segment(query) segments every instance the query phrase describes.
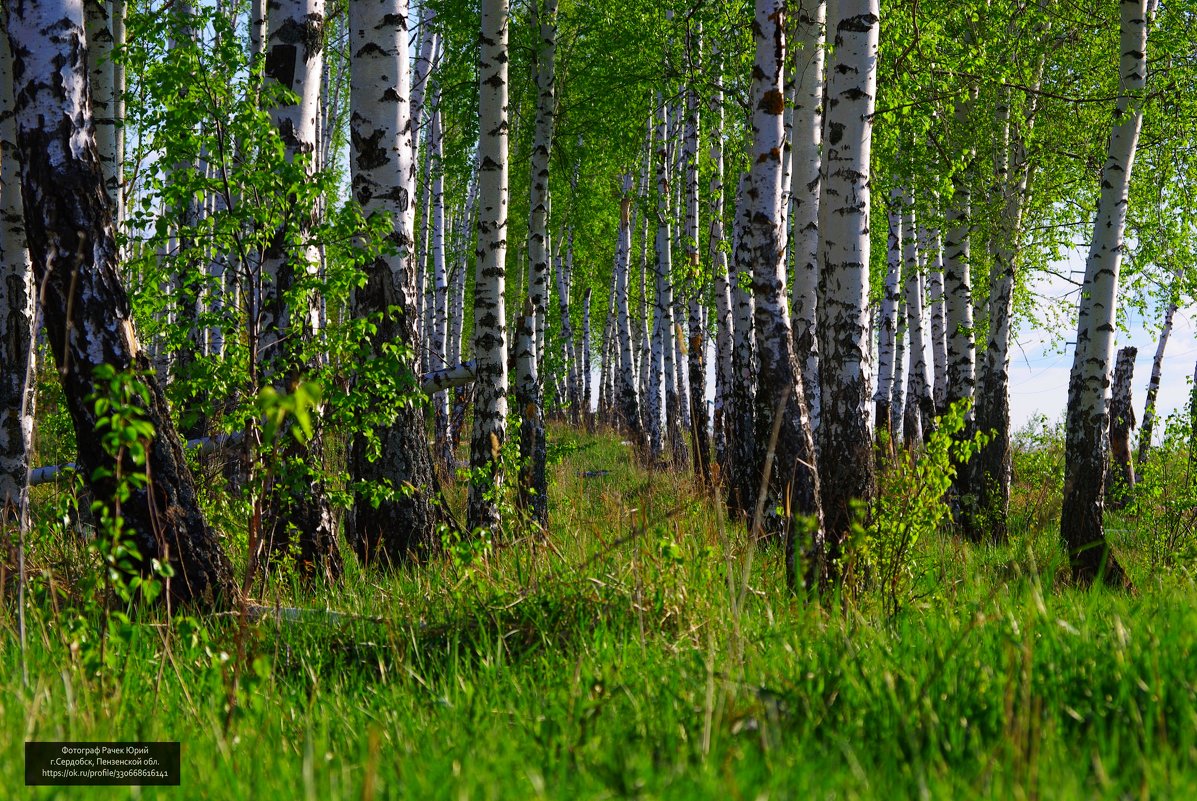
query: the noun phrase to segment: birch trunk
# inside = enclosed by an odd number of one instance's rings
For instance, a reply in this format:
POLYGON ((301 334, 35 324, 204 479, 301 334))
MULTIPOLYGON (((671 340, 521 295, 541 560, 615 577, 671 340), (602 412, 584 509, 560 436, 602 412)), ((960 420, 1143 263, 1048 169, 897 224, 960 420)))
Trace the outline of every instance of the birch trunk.
POLYGON ((479 373, 475 388, 474 428, 470 461, 477 477, 471 482, 468 513, 469 528, 495 531, 500 522, 494 491, 504 482, 499 457, 506 432, 508 378, 505 315, 505 265, 508 206, 508 0, 481 0, 482 22, 479 55, 479 209, 474 311, 475 316, 474 351, 479 373))
POLYGON ((943 256, 939 231, 934 229, 920 229, 925 244, 921 249, 927 261, 926 273, 926 302, 930 309, 930 327, 933 383, 932 388, 935 415, 941 415, 947 410, 947 373, 946 322, 944 289, 943 256))
POLYGON ((839 4, 833 55, 827 70, 825 144, 819 219, 822 272, 818 314, 822 393, 822 453, 837 455, 821 462, 822 501, 827 527, 829 565, 835 565, 853 521, 852 501, 871 499, 874 492, 874 473, 869 426, 870 326, 868 309, 870 184, 869 177, 872 125, 875 100, 880 10, 878 0, 844 0, 839 4))
MULTIPOLYGON (((110 196, 114 201, 114 224, 119 227, 123 225, 125 218, 125 194, 123 174, 125 146, 125 111, 126 67, 119 59, 113 62, 113 87, 112 116, 115 123, 113 152, 115 157, 115 164, 110 174, 106 175, 106 188, 110 196)), ((126 16, 127 6, 125 0, 112 0, 111 28, 114 49, 119 50, 126 46, 126 16)))
POLYGON ((6 12, 0 12, 0 527, 14 522, 21 526, 28 526, 26 495, 34 426, 34 322, 35 300, 32 267, 26 242, 17 137, 12 61, 5 23, 6 12))
POLYGON ((631 214, 633 199, 631 174, 626 174, 622 177, 619 237, 616 250, 615 279, 615 302, 617 310, 619 347, 617 403, 620 425, 630 436, 639 450, 644 451, 643 430, 641 423, 633 349, 628 287, 629 283, 632 228, 631 214))
POLYGON ((892 454, 894 450, 893 433, 891 422, 892 399, 895 373, 901 369, 895 365, 896 349, 897 310, 900 293, 902 265, 901 241, 902 235, 901 190, 893 189, 889 197, 888 220, 887 272, 881 304, 878 328, 878 382, 873 398, 875 405, 875 433, 877 441, 892 454))
MULTIPOLYGON (((701 307, 705 286, 700 254, 699 146, 700 126, 700 98, 697 90, 692 86, 686 90, 686 131, 683 146, 683 159, 685 170, 684 197, 684 236, 689 275, 687 283, 688 293, 687 304, 688 308, 687 367, 685 374, 686 393, 683 418, 689 429, 695 475, 705 483, 710 482, 710 451, 705 398, 706 377, 705 354, 706 346, 701 317, 701 307)), ((688 38, 688 49, 692 75, 699 71, 702 40, 699 32, 688 38)))
MULTIPOLYGON (((447 353, 448 311, 448 280, 446 258, 444 168, 444 132, 440 106, 441 92, 438 81, 432 93, 430 134, 430 160, 432 167, 431 181, 432 241, 431 249, 433 298, 429 348, 432 363, 438 367, 454 364, 457 357, 450 360, 447 353)), ((447 393, 439 393, 433 397, 435 437, 438 450, 443 451, 447 444, 450 412, 449 399, 447 393)))
POLYGON ((752 87, 752 140, 750 181, 747 198, 752 213, 745 246, 753 258, 752 290, 755 303, 755 323, 760 364, 756 416, 757 442, 768 441, 770 430, 778 430, 771 471, 767 455, 757 472, 768 485, 770 507, 783 504, 794 516, 783 524, 786 530, 787 580, 792 589, 805 579, 808 585, 824 583, 826 573, 820 493, 814 446, 789 315, 786 288, 786 234, 781 155, 784 147, 783 69, 785 52, 783 0, 757 0, 754 26, 755 56, 752 87), (806 551, 808 570, 803 577, 798 576, 798 548, 806 551), (781 413, 780 427, 774 428, 774 417, 781 413), (809 533, 810 541, 799 541, 809 533))
POLYGON ((803 387, 818 448, 821 423, 821 391, 819 373, 819 351, 816 327, 819 273, 819 203, 821 182, 823 123, 824 65, 827 0, 802 0, 794 6, 796 38, 793 61, 796 76, 792 133, 791 212, 793 283, 791 295, 795 347, 802 371, 803 387))
POLYGON ((542 388, 538 372, 538 361, 536 339, 536 311, 530 298, 520 319, 516 340, 516 377, 515 384, 516 400, 520 416, 520 467, 519 502, 531 520, 545 533, 548 529, 547 479, 546 474, 547 455, 543 413, 542 388))
POLYGON ((752 209, 749 202, 750 176, 745 171, 738 182, 733 230, 733 254, 735 271, 731 279, 731 295, 734 309, 733 358, 734 379, 728 399, 727 432, 730 467, 729 510, 733 515, 742 517, 751 513, 759 484, 759 474, 756 470, 758 446, 754 427, 757 369, 754 325, 755 313, 753 296, 744 285, 752 275, 753 255, 749 249, 750 240, 748 229, 751 223, 752 209))
POLYGON ((934 408, 931 388, 927 378, 926 350, 924 322, 924 296, 923 277, 919 269, 917 230, 912 199, 908 196, 904 199, 903 228, 903 256, 905 279, 906 318, 910 341, 910 356, 908 372, 907 395, 903 429, 905 445, 908 451, 914 451, 931 432, 934 408))
POLYGON ((115 206, 117 199, 115 190, 119 182, 119 160, 117 150, 115 107, 113 48, 114 40, 111 15, 111 3, 107 0, 85 0, 84 5, 87 41, 91 103, 97 148, 108 193, 115 206))
MULTIPOLYGON (((1145 464, 1152 444, 1152 438, 1156 417, 1156 410, 1155 406, 1161 379, 1163 357, 1172 330, 1174 317, 1179 304, 1174 300, 1169 302, 1166 310, 1156 349, 1153 357, 1152 368, 1146 392, 1146 398, 1142 426, 1141 424, 1136 460, 1140 468, 1145 464)), ((1177 269, 1174 275, 1174 284, 1178 284, 1183 276, 1183 269, 1177 269)))
POLYGON ((1134 466, 1131 458, 1130 435, 1136 424, 1132 401, 1132 387, 1134 364, 1138 349, 1126 346, 1118 351, 1114 373, 1110 406, 1110 433, 1111 463, 1107 480, 1107 501, 1112 509, 1123 509, 1131 497, 1136 481, 1134 466))
MULTIPOLYGON (((570 289, 563 259, 560 253, 560 238, 557 241, 558 251, 555 258, 556 266, 556 279, 559 313, 561 320, 561 331, 563 362, 563 369, 565 376, 565 394, 563 399, 570 418, 577 420, 581 406, 580 394, 576 390, 577 367, 574 362, 575 354, 574 336, 570 306, 570 289)), ((571 233, 566 239, 572 239, 571 233)))
POLYGON ((1104 488, 1108 441, 1108 394, 1114 340, 1118 275, 1120 269, 1131 172, 1142 121, 1142 95, 1146 85, 1148 16, 1154 9, 1154 0, 1122 0, 1120 32, 1120 93, 1102 177, 1101 188, 1078 317, 1077 342, 1070 379, 1066 423, 1064 499, 1061 520, 1061 534, 1070 559, 1074 580, 1086 585, 1098 580, 1112 586, 1129 586, 1129 580, 1105 540, 1103 524, 1104 488))
POLYGON ((899 297, 896 314, 898 320, 895 335, 894 367, 891 392, 889 428, 892 433, 892 438, 895 448, 903 440, 898 434, 903 431, 903 426, 906 400, 905 393, 907 370, 907 318, 905 292, 903 290, 899 297))
MULTIPOLYGON (((382 214, 394 223, 390 237, 395 249, 367 266, 366 284, 354 292, 351 311, 358 318, 379 315, 379 325, 370 343, 374 357, 381 356, 386 343, 397 342, 416 352, 417 336, 413 315, 404 312, 415 308, 415 266, 412 259, 414 212, 414 165, 411 143, 413 135, 408 98, 408 0, 355 1, 349 5, 350 50, 352 57, 350 100, 351 165, 354 195, 366 214, 382 214), (388 314, 390 307, 399 307, 400 314, 388 314)), ((361 560, 389 565, 426 552, 435 546, 435 528, 439 520, 432 498, 436 485, 420 409, 405 403, 396 408, 389 423, 374 429, 382 450, 372 459, 365 437, 355 438, 350 449, 350 473, 355 481, 394 488, 415 487, 412 493, 398 492, 374 506, 365 495, 358 495, 348 529, 348 539, 361 560)), ((411 377, 417 364, 409 358, 398 365, 403 373, 411 377)))
POLYGON ((724 205, 723 100, 723 90, 721 76, 722 65, 715 51, 715 88, 709 104, 713 125, 710 141, 710 155, 712 171, 708 195, 709 211, 708 249, 714 281, 714 295, 716 314, 716 341, 715 346, 716 380, 713 421, 715 460, 719 467, 722 479, 726 481, 730 476, 728 469, 730 456, 727 445, 727 419, 728 400, 734 385, 733 347, 734 335, 731 288, 728 272, 728 261, 724 246, 725 237, 723 219, 724 205))
POLYGON ((668 438, 667 399, 668 366, 667 349, 672 353, 672 301, 668 278, 672 265, 669 195, 670 191, 667 135, 669 122, 668 108, 658 92, 657 103, 659 110, 655 140, 655 162, 657 193, 657 229, 655 243, 654 298, 651 368, 648 405, 651 422, 649 428, 652 455, 655 463, 663 463, 668 438))
POLYGON ((537 105, 531 165, 530 211, 527 247, 530 265, 530 281, 529 296, 533 304, 537 358, 543 359, 545 343, 546 317, 549 289, 548 283, 550 270, 548 240, 550 159, 553 143, 556 109, 555 65, 558 1, 554 0, 543 0, 543 7, 536 11, 542 0, 536 0, 533 9, 533 19, 539 30, 540 42, 537 63, 537 105))
POLYGON ((581 357, 580 361, 583 379, 582 405, 582 418, 587 422, 588 428, 593 427, 591 422, 593 404, 592 397, 592 378, 591 355, 592 344, 591 335, 591 310, 592 290, 587 288, 583 300, 583 317, 582 324, 581 357))
POLYGON ((149 365, 134 336, 127 295, 118 277, 112 203, 107 194, 89 106, 83 6, 79 0, 57 0, 53 2, 21 2, 9 9, 8 32, 15 68, 14 94, 18 157, 21 165, 24 215, 29 254, 41 295, 48 339, 58 365, 66 400, 75 430, 81 470, 97 499, 118 505, 124 528, 139 552, 136 569, 150 575, 155 559, 168 563, 175 573, 166 583, 166 596, 173 603, 213 606, 229 602, 235 593, 231 567, 217 533, 204 521, 192 478, 163 393, 148 371, 149 365), (92 395, 99 389, 94 371, 103 364, 125 373, 144 387, 149 404, 142 414, 156 432, 145 453, 147 484, 117 502, 115 475, 138 469, 126 459, 121 465, 104 448, 92 395))
MULTIPOLYGON (((272 121, 279 131, 288 160, 304 159, 310 172, 316 155, 323 59, 324 0, 273 0, 269 8, 265 77, 296 94, 295 102, 270 109, 272 121)), ((300 571, 307 577, 339 578, 342 569, 333 511, 319 470, 323 438, 318 431, 307 446, 289 440, 284 448, 270 498, 273 531, 265 543, 264 564, 291 551, 293 538, 297 546, 300 571)), ((284 391, 298 380, 306 366, 299 362, 298 344, 313 331, 319 298, 301 298, 301 308, 289 308, 287 294, 303 277, 317 274, 320 262, 318 249, 304 241, 315 221, 310 212, 302 211, 298 234, 293 238, 281 227, 265 252, 262 265, 261 314, 259 342, 267 379, 284 391)))

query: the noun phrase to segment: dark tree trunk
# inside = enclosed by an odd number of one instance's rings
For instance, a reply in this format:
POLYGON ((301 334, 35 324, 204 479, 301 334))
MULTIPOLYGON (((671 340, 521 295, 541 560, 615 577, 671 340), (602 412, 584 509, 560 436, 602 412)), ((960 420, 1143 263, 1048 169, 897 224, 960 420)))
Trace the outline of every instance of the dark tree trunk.
MULTIPOLYGON (((387 344, 397 343, 410 353, 419 353, 416 267, 410 256, 414 237, 414 215, 409 199, 415 196, 410 108, 406 92, 394 93, 392 86, 408 86, 408 9, 405 0, 384 4, 353 3, 350 7, 350 45, 355 56, 351 90, 353 151, 351 160, 354 194, 366 213, 380 213, 394 221, 394 253, 380 256, 366 267, 366 283, 354 292, 353 315, 364 319, 379 316, 377 328, 369 343, 373 356, 381 356, 387 344), (394 148, 377 147, 379 141, 399 144, 394 148)), ((376 426, 372 432, 378 443, 377 456, 371 453, 365 435, 355 437, 349 451, 349 472, 356 483, 390 489, 391 496, 378 502, 359 491, 346 527, 348 540, 361 561, 391 564, 423 553, 435 546, 435 530, 440 517, 433 501, 438 489, 424 424, 423 407, 405 402, 393 409, 388 422, 376 426)), ((400 361, 400 392, 418 392, 414 358, 400 361)))
POLYGON ((1127 347, 1118 351, 1114 374, 1110 410, 1110 436, 1111 458, 1110 473, 1107 478, 1107 502, 1113 510, 1125 508, 1136 483, 1134 464, 1131 457, 1130 434, 1136 423, 1132 402, 1132 388, 1134 361, 1137 355, 1137 348, 1127 347))
POLYGON ((36 281, 40 287, 47 333, 58 367, 77 439, 80 465, 97 499, 114 503, 115 480, 104 476, 136 469, 132 464, 118 465, 103 447, 92 397, 96 390, 95 368, 107 364, 119 371, 132 371, 148 391, 149 403, 143 414, 156 431, 145 460, 148 483, 120 503, 124 529, 138 550, 137 568, 148 575, 155 559, 170 563, 175 575, 167 581, 167 595, 172 602, 216 606, 229 603, 235 593, 231 566, 215 531, 206 524, 196 496, 195 485, 164 397, 134 336, 127 295, 118 277, 112 203, 106 192, 89 109, 86 52, 81 4, 20 2, 10 8, 9 34, 14 60, 17 129, 28 243, 36 281))

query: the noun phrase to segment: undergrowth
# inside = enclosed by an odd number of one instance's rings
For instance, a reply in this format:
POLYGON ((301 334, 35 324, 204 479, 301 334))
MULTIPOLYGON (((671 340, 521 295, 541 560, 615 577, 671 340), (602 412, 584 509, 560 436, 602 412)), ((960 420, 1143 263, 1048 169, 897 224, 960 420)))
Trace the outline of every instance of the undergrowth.
MULTIPOLYGON (((1018 454, 1011 543, 990 548, 965 544, 939 525, 904 543, 916 565, 900 605, 877 588, 811 605, 786 592, 781 548, 750 545, 690 477, 645 472, 615 436, 554 428, 549 536, 503 539, 480 551, 450 550, 430 563, 391 574, 362 573, 351 562, 342 585, 319 592, 279 579, 259 599, 280 609, 249 627, 232 706, 229 699, 239 622, 234 615, 203 618, 160 612, 107 619, 103 643, 79 633, 99 630, 104 610, 79 595, 88 557, 68 525, 46 526, 32 545, 27 647, 21 652, 14 618, 0 617, 0 786, 10 798, 289 798, 310 799, 455 798, 1060 798, 1185 797, 1197 783, 1196 589, 1181 553, 1162 571, 1140 509, 1118 519, 1113 542, 1138 584, 1137 595, 1068 589, 1046 485, 1057 475, 1049 453, 1031 447, 1018 454), (31 740, 180 740, 183 758, 182 788, 24 788, 22 743, 31 740)), ((39 499, 38 514, 55 514, 49 489, 39 499)))

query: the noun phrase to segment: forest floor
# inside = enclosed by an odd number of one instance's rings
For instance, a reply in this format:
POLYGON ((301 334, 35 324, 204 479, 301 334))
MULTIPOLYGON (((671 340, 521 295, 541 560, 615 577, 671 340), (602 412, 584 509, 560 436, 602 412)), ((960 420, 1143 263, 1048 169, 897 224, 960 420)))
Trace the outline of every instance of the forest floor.
POLYGON ((978 547, 940 533, 918 540, 904 581, 813 606, 786 593, 780 547, 750 547, 688 477, 644 471, 616 436, 552 429, 551 537, 483 546, 456 543, 431 564, 390 575, 364 574, 350 561, 343 586, 313 594, 279 582, 261 598, 267 604, 318 610, 292 621, 270 617, 243 627, 237 617, 109 616, 101 639, 101 612, 72 589, 83 562, 66 544, 32 543, 33 593, 24 661, 11 615, 0 616, 0 796, 7 798, 385 799, 594 798, 1192 798, 1197 791, 1197 587, 1183 562, 1161 560, 1151 521, 1111 522, 1115 542, 1138 587, 1130 596, 1067 588, 1055 528, 1054 467, 1039 454, 1020 464, 1010 544, 978 547), (181 788, 25 788, 22 743, 27 740, 181 740, 181 788))

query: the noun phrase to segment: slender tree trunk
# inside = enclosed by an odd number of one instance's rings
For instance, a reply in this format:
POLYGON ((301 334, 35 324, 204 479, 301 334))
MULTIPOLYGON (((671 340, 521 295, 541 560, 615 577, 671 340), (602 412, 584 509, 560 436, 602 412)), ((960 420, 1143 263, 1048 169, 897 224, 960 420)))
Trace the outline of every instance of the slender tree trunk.
POLYGON ((733 366, 734 378, 728 398, 727 429, 730 470, 729 510, 733 516, 742 517, 751 514, 761 475, 756 471, 758 446, 754 424, 757 370, 754 324, 755 312, 753 295, 745 287, 743 278, 751 277, 753 262, 748 229, 751 223, 752 209, 748 199, 750 176, 746 171, 741 176, 737 186, 733 239, 734 274, 731 278, 731 294, 734 312, 733 349, 733 366))
MULTIPOLYGON (((370 343, 374 357, 382 357, 386 344, 396 342, 416 351, 417 339, 413 316, 405 312, 415 308, 415 266, 412 261, 414 172, 410 139, 413 135, 408 98, 408 32, 409 10, 407 0, 357 0, 349 5, 350 46, 353 57, 350 94, 352 151, 350 160, 354 195, 366 214, 382 214, 393 220, 392 253, 382 255, 366 267, 366 283, 353 294, 352 311, 357 318, 378 317, 378 328, 370 343), (397 306, 400 314, 387 312, 397 306)), ((352 443, 349 461, 353 480, 400 490, 414 487, 414 492, 398 491, 375 506, 365 492, 357 495, 347 537, 361 560, 390 564, 427 551, 435 546, 435 527, 440 520, 432 500, 436 485, 420 407, 400 403, 387 423, 378 425, 373 432, 381 448, 372 454, 366 437, 358 436, 352 443)), ((400 362, 400 389, 414 380, 415 362, 407 358, 400 362)))
POLYGON ((640 451, 645 453, 632 341, 631 318, 628 294, 632 229, 631 213, 633 200, 632 189, 632 177, 630 173, 622 176, 619 238, 616 251, 615 302, 617 308, 619 349, 617 402, 620 425, 631 437, 640 451))
POLYGON ((539 0, 533 4, 533 21, 539 32, 540 44, 537 60, 537 106, 531 168, 530 210, 527 246, 529 261, 529 293, 530 313, 526 322, 531 325, 530 342, 532 363, 530 367, 522 363, 527 358, 522 341, 516 350, 520 373, 517 379, 521 409, 521 455, 524 461, 521 476, 521 495, 532 511, 534 519, 547 530, 548 520, 546 473, 547 444, 544 423, 542 366, 546 337, 548 286, 550 270, 548 232, 549 200, 549 174, 556 111, 555 66, 557 20, 557 0, 544 0, 542 9, 539 0))
POLYGON ((119 159, 116 147, 116 132, 113 49, 114 41, 110 2, 106 0, 85 0, 84 5, 88 55, 90 93, 97 148, 109 195, 115 204, 117 200, 114 189, 118 184, 119 159))
POLYGON ((482 22, 479 55, 479 210, 474 312, 475 316, 474 351, 478 368, 471 461, 476 476, 470 487, 468 517, 470 529, 485 528, 495 533, 500 521, 493 491, 502 485, 503 477, 499 456, 506 433, 508 379, 505 310, 505 266, 508 206, 508 35, 509 9, 508 0, 481 0, 482 22))
POLYGON ((902 264, 901 241, 902 234, 901 191, 893 188, 889 196, 888 226, 887 272, 880 310, 878 352, 878 383, 874 394, 875 412, 875 433, 878 442, 892 454, 894 447, 891 423, 891 408, 895 372, 900 371, 900 366, 895 370, 897 315, 900 292, 902 264))
POLYGON ((12 59, 5 23, 6 12, 0 11, 0 527, 16 521, 23 526, 29 522, 21 517, 27 509, 25 498, 34 426, 34 316, 35 302, 32 267, 26 241, 14 108, 12 59))
POLYGON ((792 511, 793 518, 786 523, 787 580, 792 589, 802 582, 823 584, 826 574, 820 494, 814 445, 789 315, 786 288, 786 234, 783 202, 781 153, 784 145, 783 69, 785 53, 783 0, 757 0, 754 30, 755 52, 752 92, 753 110, 750 184, 747 196, 752 212, 748 245, 753 257, 752 289, 755 302, 755 322, 760 363, 756 416, 757 441, 768 441, 770 430, 778 430, 770 472, 768 456, 758 474, 768 481, 770 508, 779 504, 792 511), (805 576, 798 576, 798 549, 806 551, 808 570, 805 576), (774 429, 774 416, 782 414, 781 427, 774 429))
POLYGON ((828 70, 822 193, 819 213, 823 275, 820 282, 819 321, 822 394, 822 453, 836 455, 820 462, 823 509, 826 518, 829 565, 835 565, 853 523, 853 500, 870 501, 874 493, 874 471, 869 426, 870 330, 868 305, 871 132, 875 100, 880 10, 878 0, 843 0, 839 3, 834 50, 828 70))
POLYGON ((896 311, 897 321, 895 336, 894 367, 890 397, 890 414, 889 427, 892 433, 894 449, 902 443, 900 434, 903 430, 906 401, 905 393, 907 370, 907 317, 905 291, 900 294, 896 311))
MULTIPOLYGON (((444 133, 441 109, 441 92, 439 81, 433 88, 431 108, 430 142, 432 214, 432 279, 433 299, 429 349, 432 362, 439 367, 455 364, 458 356, 449 357, 447 349, 448 327, 448 279, 446 259, 446 235, 444 173, 444 133)), ((448 393, 437 393, 433 398, 436 449, 443 451, 447 444, 450 412, 448 393)))
POLYGON ((942 415, 947 409, 947 351, 946 347, 944 281, 943 272, 943 258, 939 231, 934 229, 920 229, 924 243, 922 249, 926 259, 926 302, 930 308, 930 325, 933 385, 932 390, 935 414, 942 415))
POLYGON ((655 268, 654 272, 655 300, 653 317, 651 371, 648 403, 651 422, 649 427, 652 454, 655 464, 663 463, 668 439, 667 398, 668 367, 667 350, 672 353, 672 301, 668 278, 671 269, 670 194, 667 134, 669 122, 668 106, 657 93, 657 104, 659 111, 655 141, 655 161, 657 192, 657 229, 655 243, 655 268))
POLYGON ((125 531, 138 550, 137 569, 149 575, 156 560, 168 563, 175 573, 166 583, 166 596, 174 602, 215 606, 233 598, 232 568, 215 531, 204 521, 191 475, 163 393, 148 372, 148 363, 134 336, 127 295, 118 277, 112 201, 107 194, 90 112, 83 7, 77 0, 50 2, 23 2, 11 7, 8 31, 15 68, 14 90, 18 156, 21 164, 25 227, 30 256, 41 295, 47 334, 58 366, 79 449, 79 463, 97 499, 116 506, 125 531), (104 364, 129 375, 145 392, 144 419, 155 428, 143 468, 138 468, 125 455, 120 464, 105 448, 92 395, 101 389, 94 372, 104 364), (144 468, 148 483, 119 500, 115 476, 144 468))
POLYGON ((708 213, 709 223, 708 250, 714 281, 714 295, 716 314, 716 343, 715 351, 716 375, 713 422, 715 459, 725 483, 730 477, 728 470, 730 456, 727 446, 727 420, 728 398, 733 391, 734 379, 733 352, 734 326, 727 256, 724 247, 724 199, 723 109, 722 64, 717 49, 713 55, 716 85, 708 107, 714 124, 709 138, 712 173, 708 196, 709 209, 708 213))
POLYGON ((535 331, 536 310, 529 298, 520 319, 516 340, 516 372, 515 389, 520 418, 520 442, 521 454, 519 496, 520 505, 542 531, 547 531, 548 519, 546 460, 542 392, 538 369, 535 331))
POLYGON ((1112 509, 1123 509, 1131 497, 1136 481, 1134 465, 1131 458, 1130 434, 1136 423, 1132 401, 1132 387, 1134 363, 1138 350, 1132 346, 1118 350, 1114 373, 1110 407, 1110 441, 1112 462, 1107 480, 1107 501, 1112 509))
MULTIPOLYGON (((1140 468, 1145 464, 1152 444, 1151 442, 1156 418, 1156 404, 1162 372, 1162 364, 1166 346, 1172 330, 1174 317, 1179 304, 1174 300, 1169 303, 1166 310, 1152 364, 1152 368, 1146 392, 1146 398, 1142 424, 1140 430, 1139 441, 1136 460, 1140 468)), ((1178 268, 1174 274, 1174 283, 1178 285, 1183 275, 1183 269, 1178 268)))
POLYGON ((907 450, 914 451, 930 433, 934 412, 932 393, 927 374, 924 316, 924 293, 923 276, 919 269, 917 230, 912 199, 907 196, 904 203, 903 226, 904 235, 903 250, 907 321, 910 339, 910 359, 907 388, 908 398, 904 416, 904 440, 907 450))
MULTIPOLYGON (((296 102, 270 109, 272 120, 279 131, 289 160, 313 160, 316 152, 323 56, 324 0, 276 0, 269 9, 265 76, 295 94, 296 102)), ((290 439, 284 446, 271 497, 273 533, 266 543, 266 560, 290 552, 293 538, 298 549, 298 562, 303 575, 337 579, 343 566, 337 545, 335 520, 320 471, 322 436, 318 431, 306 447, 290 439)), ((320 262, 318 249, 303 242, 315 221, 305 209, 294 240, 281 227, 265 252, 262 267, 262 297, 259 342, 267 378, 282 390, 295 383, 305 368, 297 352, 300 341, 311 335, 318 298, 301 298, 299 308, 290 308, 288 294, 300 279, 317 271, 320 262)))
POLYGON ((593 428, 592 413, 593 402, 592 395, 592 375, 591 356, 592 348, 591 325, 591 311, 592 289, 587 287, 583 300, 583 314, 580 364, 583 378, 582 409, 583 420, 587 421, 588 428, 593 428))
MULTIPOLYGON (((122 61, 116 60, 113 64, 113 85, 112 116, 115 123, 113 152, 115 159, 113 167, 105 177, 107 190, 114 203, 114 224, 119 227, 123 225, 125 218, 125 195, 123 174, 125 146, 125 110, 126 68, 122 61)), ((112 0, 111 27, 114 49, 121 50, 126 46, 126 0, 112 0)))
POLYGON ((1074 579, 1085 586, 1097 579, 1111 586, 1128 586, 1130 581, 1105 540, 1103 524, 1104 489, 1108 441, 1108 417, 1107 398, 1114 341, 1118 275, 1120 269, 1131 172, 1142 121, 1142 94, 1146 85, 1148 16, 1154 10, 1155 0, 1121 0, 1120 93, 1102 177, 1100 195, 1078 317, 1077 342, 1069 386, 1066 426, 1064 497, 1061 520, 1061 534, 1070 559, 1074 579))
POLYGON ((819 273, 819 202, 821 187, 826 20, 827 0, 801 0, 791 6, 795 15, 796 38, 793 61, 796 76, 792 132, 791 217, 793 268, 792 304, 795 347, 802 371, 804 394, 809 408, 812 428, 816 433, 816 447, 820 445, 821 397, 818 338, 816 328, 819 273))
MULTIPOLYGON (((561 330, 563 365, 563 371, 565 376, 564 401, 571 419, 578 420, 581 407, 580 392, 576 391, 577 375, 578 369, 575 363, 576 352, 570 305, 570 288, 568 284, 568 277, 560 251, 560 239, 556 239, 556 280, 559 312, 561 320, 561 330)), ((565 238, 572 239, 572 233, 565 238)))
POLYGON ((556 111, 555 62, 558 0, 536 0, 533 19, 539 29, 540 43, 537 61, 537 107, 532 155, 529 227, 527 246, 530 265, 530 283, 529 296, 533 304, 536 325, 535 334, 538 359, 543 359, 545 343, 545 327, 549 288, 549 260, 548 237, 550 158, 552 151, 556 111), (536 11, 542 1, 544 6, 536 11))

